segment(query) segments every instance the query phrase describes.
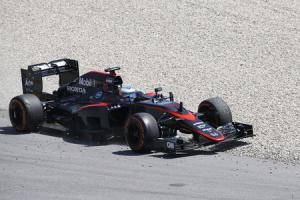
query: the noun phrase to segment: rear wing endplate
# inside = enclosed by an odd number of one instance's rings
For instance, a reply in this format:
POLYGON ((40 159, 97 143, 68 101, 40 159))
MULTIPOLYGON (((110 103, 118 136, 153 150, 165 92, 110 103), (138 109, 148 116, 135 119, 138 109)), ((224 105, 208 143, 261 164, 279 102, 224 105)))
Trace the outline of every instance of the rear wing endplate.
POLYGON ((79 71, 78 62, 77 60, 67 59, 58 59, 60 60, 55 60, 48 63, 43 63, 31 65, 28 66, 28 69, 21 69, 21 73, 23 93, 32 93, 38 95, 36 96, 41 96, 43 92, 43 86, 42 77, 44 77, 54 75, 59 75, 59 85, 60 87, 69 83, 73 81, 77 78, 79 77, 79 71))

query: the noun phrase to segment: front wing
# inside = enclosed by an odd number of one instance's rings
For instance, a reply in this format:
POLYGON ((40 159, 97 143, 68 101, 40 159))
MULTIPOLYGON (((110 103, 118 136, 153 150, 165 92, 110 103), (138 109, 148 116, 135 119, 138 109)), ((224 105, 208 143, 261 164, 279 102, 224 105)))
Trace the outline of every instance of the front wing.
POLYGON ((167 153, 173 154, 177 152, 179 152, 191 150, 195 150, 207 145, 212 145, 230 141, 237 140, 244 138, 256 136, 253 133, 253 129, 252 125, 235 122, 233 122, 223 126, 219 127, 218 129, 224 136, 224 140, 219 142, 212 142, 204 138, 200 139, 194 139, 196 138, 188 139, 183 137, 177 136, 171 137, 159 138, 155 141, 154 148, 155 150, 167 153))

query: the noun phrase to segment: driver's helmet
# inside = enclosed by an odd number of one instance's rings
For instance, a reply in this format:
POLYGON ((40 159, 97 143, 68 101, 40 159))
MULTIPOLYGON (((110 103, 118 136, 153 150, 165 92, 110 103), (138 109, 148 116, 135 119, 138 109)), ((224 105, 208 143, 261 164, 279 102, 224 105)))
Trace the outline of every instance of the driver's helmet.
POLYGON ((137 90, 136 90, 130 85, 123 85, 120 90, 122 96, 125 97, 136 98, 137 96, 137 90))
POLYGON ((140 97, 141 97, 145 94, 143 93, 145 92, 141 91, 135 89, 130 85, 124 85, 120 88, 119 92, 120 90, 120 94, 121 96, 133 99, 140 97))

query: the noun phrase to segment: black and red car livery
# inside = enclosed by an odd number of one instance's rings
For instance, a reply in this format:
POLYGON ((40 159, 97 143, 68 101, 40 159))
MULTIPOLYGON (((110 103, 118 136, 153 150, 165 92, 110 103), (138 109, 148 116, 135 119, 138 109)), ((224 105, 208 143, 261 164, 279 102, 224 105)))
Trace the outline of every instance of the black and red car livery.
POLYGON ((146 93, 136 90, 129 86, 124 85, 121 77, 117 75, 115 71, 121 69, 117 67, 109 68, 104 72, 92 71, 79 76, 78 61, 69 59, 61 59, 45 63, 31 65, 26 69, 21 69, 23 91, 23 95, 15 97, 11 100, 9 107, 10 121, 17 131, 33 131, 43 126, 62 127, 70 135, 83 137, 87 139, 104 139, 116 136, 124 136, 128 144, 133 151, 142 152, 154 150, 174 153, 179 150, 194 149, 206 145, 253 136, 253 130, 251 125, 233 122, 230 109, 226 103, 219 97, 212 98, 202 101, 199 105, 196 113, 185 109, 182 102, 175 102, 172 91, 165 97, 161 92, 162 88, 155 88, 153 92, 146 93), (51 93, 43 93, 43 83, 42 78, 51 75, 59 75, 59 88, 51 93), (191 137, 184 137, 185 133, 191 137))

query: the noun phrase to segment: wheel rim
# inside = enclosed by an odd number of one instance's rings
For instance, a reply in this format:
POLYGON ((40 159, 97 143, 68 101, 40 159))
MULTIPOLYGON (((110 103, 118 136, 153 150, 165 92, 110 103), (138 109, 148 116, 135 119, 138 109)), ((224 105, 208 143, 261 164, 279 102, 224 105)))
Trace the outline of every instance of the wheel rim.
POLYGON ((199 110, 198 112, 201 113, 203 113, 205 118, 205 121, 209 122, 212 126, 217 127, 219 123, 219 119, 218 119, 216 111, 212 106, 206 105, 202 105, 199 110))
POLYGON ((132 120, 128 127, 128 138, 127 136, 128 143, 132 149, 137 150, 141 150, 143 148, 144 144, 144 134, 143 129, 139 121, 135 119, 132 119, 132 120))

